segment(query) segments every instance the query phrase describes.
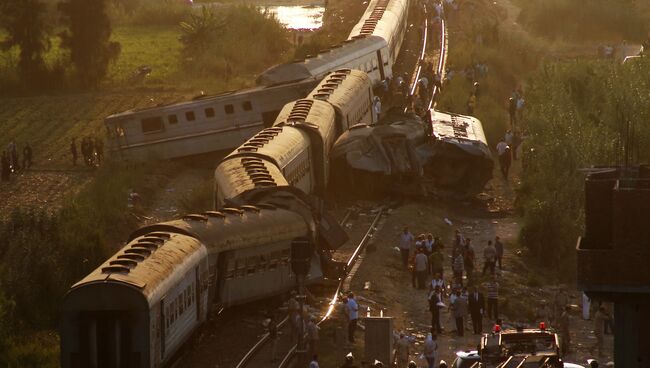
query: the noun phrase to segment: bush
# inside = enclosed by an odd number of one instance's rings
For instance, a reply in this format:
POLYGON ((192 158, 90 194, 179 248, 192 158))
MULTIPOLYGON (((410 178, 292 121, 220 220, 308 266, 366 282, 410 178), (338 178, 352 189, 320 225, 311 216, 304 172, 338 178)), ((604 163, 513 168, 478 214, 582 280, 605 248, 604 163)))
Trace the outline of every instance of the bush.
POLYGON ((158 0, 138 0, 136 1, 115 1, 109 5, 109 14, 111 19, 114 24, 125 25, 148 26, 178 26, 180 23, 189 19, 193 7, 182 1, 158 0))
POLYGON ((240 5, 215 8, 203 6, 200 14, 193 14, 190 21, 181 24, 183 32, 181 40, 184 46, 182 61, 186 70, 194 76, 223 76, 226 81, 235 76, 243 76, 256 74, 268 66, 285 60, 290 47, 289 38, 289 32, 272 15, 261 12, 253 6, 240 5))
POLYGON ((575 61, 545 65, 532 79, 527 92, 529 106, 527 123, 530 136, 526 149, 534 148, 534 152, 528 152, 517 204, 523 216, 523 226, 520 234, 521 242, 529 248, 536 259, 547 265, 559 266, 559 274, 567 278, 573 277, 575 246, 576 238, 582 233, 584 221, 584 174, 579 170, 594 165, 619 165, 624 163, 626 155, 631 163, 646 161, 650 154, 650 128, 647 124, 650 114, 650 62, 646 59, 622 65, 599 62, 575 61), (632 136, 627 136, 628 126, 635 132, 632 136), (626 151, 626 141, 630 148, 626 151))
POLYGON ((519 3, 522 8, 520 15, 521 22, 527 25, 535 32, 540 35, 551 38, 566 38, 574 40, 596 40, 609 37, 633 39, 641 40, 648 30, 648 15, 644 13, 637 2, 626 0, 594 0, 586 1, 564 0, 526 0, 519 3))

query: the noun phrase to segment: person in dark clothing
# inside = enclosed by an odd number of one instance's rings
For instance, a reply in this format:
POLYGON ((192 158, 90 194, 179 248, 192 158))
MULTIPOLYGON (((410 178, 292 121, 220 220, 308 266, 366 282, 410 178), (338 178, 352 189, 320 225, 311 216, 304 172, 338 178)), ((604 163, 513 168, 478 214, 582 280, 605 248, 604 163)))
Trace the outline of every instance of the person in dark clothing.
POLYGON ((76 166, 77 158, 78 156, 77 151, 76 138, 73 138, 70 147, 70 151, 72 158, 73 166, 76 166))
POLYGON ((512 129, 514 129, 516 124, 516 120, 517 106, 516 100, 514 97, 510 97, 508 101, 508 109, 510 120, 510 124, 512 129))
POLYGON ((478 291, 475 287, 471 287, 470 290, 468 303, 471 317, 472 321, 473 329, 474 334, 482 334, 482 318, 485 308, 485 302, 483 294, 478 291))
POLYGON ((96 137, 95 140, 95 148, 97 160, 97 164, 99 164, 103 161, 104 147, 103 140, 100 138, 96 137))
POLYGON ((26 144, 23 150, 23 168, 26 169, 31 167, 32 163, 32 149, 28 142, 26 144))
POLYGON ((500 156, 500 166, 504 179, 508 180, 509 171, 512 161, 512 152, 510 147, 508 146, 505 150, 503 155, 500 156))
POLYGON ((431 320, 432 330, 436 329, 437 334, 441 334, 442 330, 440 322, 440 313, 442 301, 442 295, 440 287, 436 286, 434 290, 431 293, 429 297, 429 309, 431 313, 431 320))
POLYGON ((3 152, 2 155, 0 162, 0 166, 1 170, 0 173, 0 177, 2 181, 9 181, 10 177, 11 168, 10 167, 10 162, 6 152, 3 152))

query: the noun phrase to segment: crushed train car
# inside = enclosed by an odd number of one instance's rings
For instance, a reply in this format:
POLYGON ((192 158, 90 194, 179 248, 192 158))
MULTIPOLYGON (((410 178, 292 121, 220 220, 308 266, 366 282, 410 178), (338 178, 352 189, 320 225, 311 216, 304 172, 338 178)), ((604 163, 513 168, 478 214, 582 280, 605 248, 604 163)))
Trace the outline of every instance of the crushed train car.
POLYGON ((478 193, 492 177, 493 161, 480 121, 473 117, 430 110, 431 122, 425 122, 416 115, 411 113, 403 114, 396 109, 389 112, 380 125, 358 125, 353 127, 339 138, 332 149, 333 185, 358 188, 362 191, 382 190, 399 183, 401 178, 418 178, 433 183, 435 187, 469 195, 478 193))

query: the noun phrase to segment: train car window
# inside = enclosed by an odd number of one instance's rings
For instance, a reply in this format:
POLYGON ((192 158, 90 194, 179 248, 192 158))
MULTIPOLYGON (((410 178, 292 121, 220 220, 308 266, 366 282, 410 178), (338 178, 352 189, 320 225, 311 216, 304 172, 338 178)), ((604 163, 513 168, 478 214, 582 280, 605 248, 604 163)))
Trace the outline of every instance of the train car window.
POLYGON ((184 301, 184 292, 180 294, 178 298, 179 314, 179 316, 183 314, 185 308, 184 301))
POLYGON ((242 103, 242 107, 244 111, 248 111, 252 110, 252 105, 251 101, 246 101, 242 103))
POLYGON ((205 114, 206 118, 211 118, 215 116, 215 112, 214 108, 209 107, 211 108, 205 108, 205 114))
POLYGON ((236 271, 235 276, 237 277, 241 277, 245 276, 246 268, 245 260, 236 260, 236 271))
POLYGON ((256 271, 257 261, 257 257, 253 256, 246 258, 247 268, 247 274, 250 275, 255 273, 256 271))
POLYGON ((283 262, 289 262, 290 258, 290 249, 283 249, 281 253, 281 255, 283 262))
POLYGON ((235 262, 233 259, 229 259, 226 266, 226 272, 225 277, 226 279, 230 279, 234 278, 235 272, 235 262))
POLYGON ((375 59, 373 59, 372 62, 372 66, 373 68, 371 69, 376 70, 378 69, 378 61, 375 59))
POLYGON ((224 105, 224 110, 226 114, 233 114, 234 112, 234 105, 230 104, 226 104, 228 105, 224 105))
POLYGON ((168 123, 171 124, 176 124, 178 121, 178 119, 176 115, 174 114, 170 114, 172 115, 168 115, 168 123))
POLYGON ((259 258, 258 269, 263 271, 264 270, 265 270, 268 264, 268 255, 261 255, 259 258))
POLYGON ((186 119, 189 121, 194 121, 195 119, 195 115, 193 111, 189 111, 185 113, 186 119))
POLYGON ((162 117, 152 117, 148 118, 145 118, 141 120, 141 124, 142 132, 145 133, 159 132, 163 130, 163 121, 162 117))

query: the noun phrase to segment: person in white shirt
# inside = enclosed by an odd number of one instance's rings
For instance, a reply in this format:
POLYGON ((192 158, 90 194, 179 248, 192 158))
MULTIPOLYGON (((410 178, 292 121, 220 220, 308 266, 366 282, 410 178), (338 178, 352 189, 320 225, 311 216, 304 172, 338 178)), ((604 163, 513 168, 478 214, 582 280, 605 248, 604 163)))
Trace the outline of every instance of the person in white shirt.
POLYGON ((408 227, 404 227, 403 231, 400 235, 400 240, 399 245, 403 266, 406 269, 408 269, 409 254, 412 244, 414 240, 414 236, 409 231, 408 227))
POLYGON ((358 317, 358 310, 359 308, 353 293, 349 293, 348 296, 347 307, 349 323, 348 328, 348 338, 350 343, 354 343, 354 335, 356 330, 358 317))
POLYGON ((377 96, 374 97, 373 108, 373 122, 375 123, 379 121, 381 112, 381 107, 382 107, 380 98, 377 96))

